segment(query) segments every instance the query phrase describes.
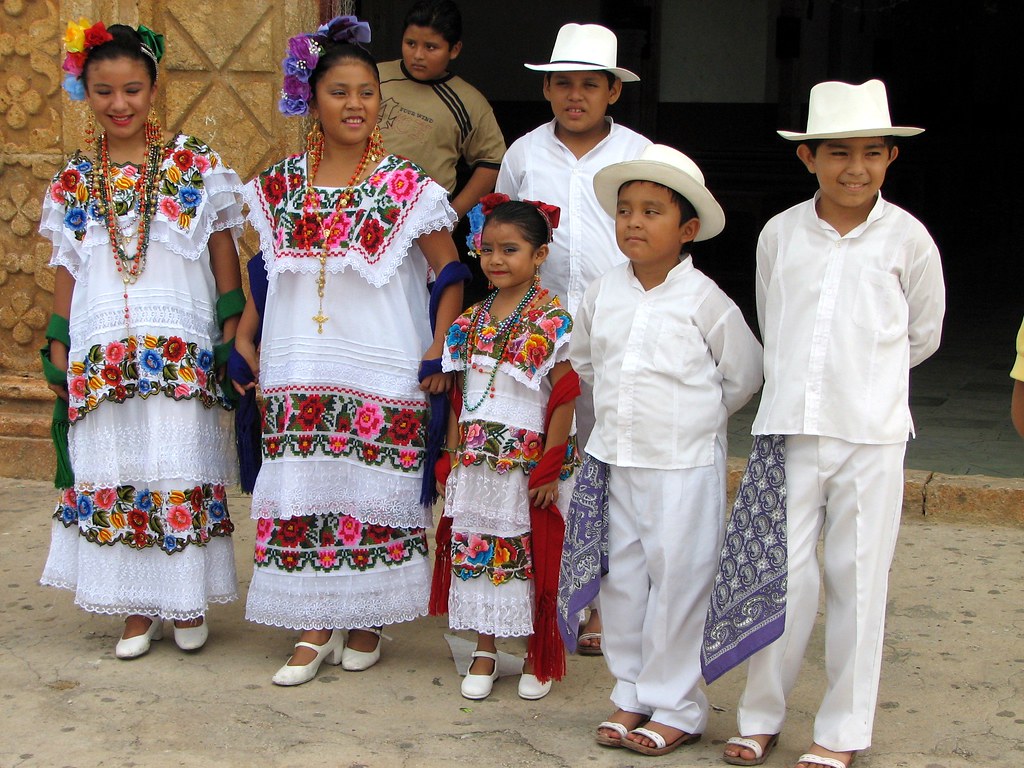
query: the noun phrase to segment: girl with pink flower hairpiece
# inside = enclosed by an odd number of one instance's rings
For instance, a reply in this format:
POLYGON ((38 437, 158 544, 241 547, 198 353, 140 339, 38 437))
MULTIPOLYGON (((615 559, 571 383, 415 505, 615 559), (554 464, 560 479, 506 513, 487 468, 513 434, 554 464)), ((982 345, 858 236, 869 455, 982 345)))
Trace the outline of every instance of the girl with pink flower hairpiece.
POLYGON ((93 612, 127 616, 114 654, 124 660, 144 655, 161 636, 164 619, 173 620, 175 641, 182 650, 199 650, 209 634, 204 618, 210 604, 234 600, 237 594, 225 485, 235 482, 235 469, 229 461, 230 430, 223 417, 232 404, 217 379, 218 355, 227 351, 244 304, 235 239, 242 223, 240 178, 205 143, 189 135, 166 136, 149 114, 157 92, 157 65, 164 52, 163 37, 144 26, 133 28, 83 20, 67 24, 64 89, 72 100, 85 100, 102 130, 95 155, 76 152, 53 179, 44 202, 40 232, 54 243, 51 265, 55 267, 54 311, 43 352, 44 373, 58 398, 54 414, 54 433, 58 454, 57 486, 65 489, 55 515, 42 583, 74 590, 76 603, 93 612))

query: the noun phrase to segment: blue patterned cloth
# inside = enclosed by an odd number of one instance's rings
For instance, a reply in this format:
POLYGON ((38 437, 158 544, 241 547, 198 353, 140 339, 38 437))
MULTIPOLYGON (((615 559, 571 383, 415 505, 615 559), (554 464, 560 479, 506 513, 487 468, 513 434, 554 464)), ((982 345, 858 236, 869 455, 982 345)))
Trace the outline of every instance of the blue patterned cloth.
POLYGON ((588 454, 579 470, 571 500, 566 515, 562 554, 560 565, 557 604, 559 630, 566 648, 571 654, 577 650, 578 615, 599 593, 601 577, 608 572, 608 465, 588 454))
POLYGON ((787 577, 788 571, 785 456, 785 437, 780 435, 756 435, 726 533, 705 626, 701 658, 703 677, 710 683, 780 637, 785 625, 787 577))

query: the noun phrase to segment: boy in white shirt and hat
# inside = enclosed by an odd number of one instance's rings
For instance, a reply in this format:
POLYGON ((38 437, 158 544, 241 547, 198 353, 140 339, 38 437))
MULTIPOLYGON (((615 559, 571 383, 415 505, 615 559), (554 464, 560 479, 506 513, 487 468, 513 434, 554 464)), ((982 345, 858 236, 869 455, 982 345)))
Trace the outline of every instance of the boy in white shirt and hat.
MULTIPOLYGON (((807 132, 778 131, 787 140, 799 142, 796 153, 820 186, 813 199, 774 216, 763 229, 757 245, 756 300, 765 353, 765 386, 752 430, 756 436, 778 435, 784 442, 783 550, 783 611, 775 616, 781 637, 751 655, 746 687, 738 708, 739 737, 729 741, 722 759, 733 765, 761 765, 777 741, 786 713, 786 697, 794 684, 816 616, 820 578, 816 547, 823 532, 828 685, 815 721, 812 747, 798 759, 798 768, 848 768, 857 751, 869 747, 880 674, 888 575, 901 516, 905 445, 913 429, 908 400, 909 371, 938 348, 945 303, 939 252, 924 226, 911 215, 880 197, 886 170, 899 154, 893 137, 917 135, 924 129, 891 125, 884 83, 875 79, 859 85, 825 81, 811 89, 807 132)), ((739 650, 733 664, 746 656, 739 650)))
MULTIPOLYGON (((651 143, 646 137, 614 121, 605 113, 619 99, 623 83, 640 81, 636 74, 617 65, 617 38, 611 30, 596 24, 567 23, 560 28, 548 64, 524 64, 529 69, 544 72, 543 92, 552 107, 553 119, 516 140, 505 153, 494 190, 519 200, 543 200, 559 207, 563 214, 541 274, 543 285, 558 297, 571 314, 575 314, 589 283, 625 258, 615 245, 614 223, 599 206, 593 190, 593 177, 600 169, 617 162, 634 159, 651 143)), ((601 627, 596 605, 578 640, 579 654, 601 655, 601 627)), ((594 425, 592 395, 586 385, 576 404, 577 439, 582 446, 594 425)))
POLYGON ((608 571, 601 583, 605 659, 616 681, 611 697, 618 710, 596 730, 598 743, 656 756, 698 741, 708 719, 708 702, 700 686, 700 648, 704 619, 722 540, 726 499, 726 432, 728 416, 743 406, 761 385, 762 350, 738 308, 712 280, 694 267, 686 244, 712 238, 724 229, 724 212, 706 187, 700 169, 684 154, 664 145, 650 145, 637 160, 616 163, 597 173, 593 184, 599 203, 614 218, 617 243, 628 262, 613 267, 589 286, 574 322, 569 358, 582 379, 592 384, 597 422, 586 445, 587 461, 606 464, 608 571))

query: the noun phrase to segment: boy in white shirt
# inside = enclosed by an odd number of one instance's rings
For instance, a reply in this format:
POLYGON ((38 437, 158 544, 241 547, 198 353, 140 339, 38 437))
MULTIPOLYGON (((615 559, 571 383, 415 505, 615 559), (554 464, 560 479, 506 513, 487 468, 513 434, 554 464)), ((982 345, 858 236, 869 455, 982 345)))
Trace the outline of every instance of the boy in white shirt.
POLYGON ((828 687, 816 717, 812 748, 798 759, 798 768, 847 768, 857 751, 869 747, 880 673, 888 574, 901 515, 905 445, 913 429, 908 401, 909 368, 928 358, 938 347, 944 310, 944 287, 938 250, 922 224, 908 213, 882 199, 878 190, 898 152, 892 137, 919 134, 923 129, 891 125, 884 83, 874 80, 858 85, 827 81, 811 89, 807 133, 779 132, 786 139, 800 142, 796 154, 820 184, 815 197, 772 218, 762 231, 757 248, 756 304, 765 347, 765 387, 752 430, 755 435, 784 435, 785 499, 784 529, 788 550, 784 627, 780 638, 751 656, 746 687, 738 709, 739 738, 730 740, 722 759, 735 765, 760 765, 775 744, 786 714, 786 696, 794 684, 816 616, 820 578, 816 547, 823 531, 828 687))
POLYGON ((597 422, 585 449, 590 456, 608 465, 608 572, 601 582, 605 658, 616 681, 611 697, 618 710, 597 728, 597 743, 658 755, 698 740, 707 722, 708 703, 700 687, 699 651, 706 609, 721 546, 725 511, 727 417, 745 404, 761 384, 761 348, 736 305, 713 282, 694 267, 685 245, 716 236, 724 227, 724 212, 704 185, 702 173, 689 158, 668 146, 650 145, 637 160, 610 165, 595 176, 594 189, 603 209, 614 216, 617 245, 629 261, 614 267, 590 285, 575 319, 569 359, 582 378, 593 386, 597 422))
MULTIPOLYGON (((620 161, 635 159, 652 142, 641 134, 615 123, 605 113, 619 99, 623 82, 639 82, 637 74, 617 66, 617 38, 612 31, 599 25, 570 23, 560 27, 549 63, 524 65, 530 69, 545 72, 543 91, 552 108, 554 119, 513 142, 503 158, 495 190, 517 200, 544 200, 561 208, 561 220, 540 273, 543 285, 559 298, 573 316, 592 280, 625 259, 615 246, 614 223, 601 208, 593 192, 593 176, 604 167, 620 161)), ((596 604, 578 639, 579 654, 601 655, 601 626, 596 604)), ((577 439, 583 446, 594 424, 593 400, 586 384, 576 406, 577 439)))

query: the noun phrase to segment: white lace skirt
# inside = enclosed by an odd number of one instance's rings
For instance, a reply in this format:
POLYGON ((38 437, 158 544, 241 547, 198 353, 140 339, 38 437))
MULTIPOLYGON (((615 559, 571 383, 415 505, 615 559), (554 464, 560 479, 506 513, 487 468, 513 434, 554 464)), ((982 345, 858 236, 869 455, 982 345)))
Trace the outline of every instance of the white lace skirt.
POLYGON ((237 584, 232 539, 227 536, 211 538, 204 546, 191 545, 170 555, 156 547, 139 550, 120 544, 104 546, 91 543, 81 536, 77 527, 65 527, 59 520, 53 520, 50 550, 41 580, 41 584, 74 590, 76 604, 89 611, 98 613, 156 615, 164 619, 188 620, 205 615, 210 603, 227 603, 237 598, 237 584))

